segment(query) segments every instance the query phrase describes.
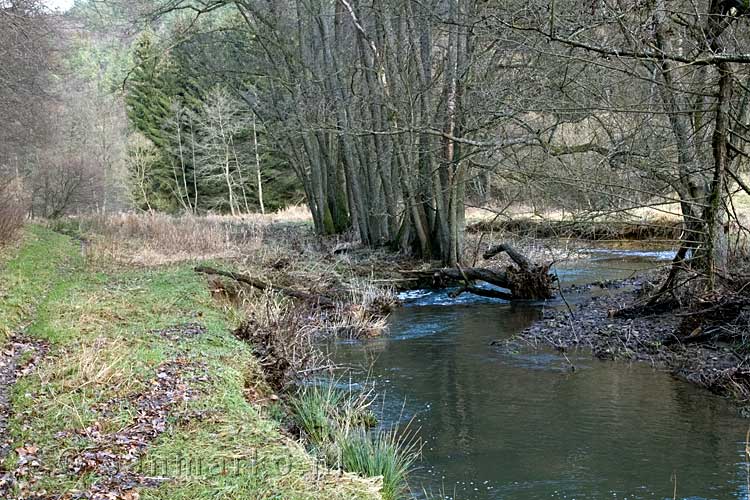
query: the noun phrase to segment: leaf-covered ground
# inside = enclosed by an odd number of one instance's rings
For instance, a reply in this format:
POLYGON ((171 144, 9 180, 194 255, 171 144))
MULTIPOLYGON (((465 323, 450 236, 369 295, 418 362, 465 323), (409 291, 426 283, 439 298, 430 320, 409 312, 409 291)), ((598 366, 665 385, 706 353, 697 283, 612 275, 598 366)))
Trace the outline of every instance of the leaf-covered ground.
POLYGON ((82 258, 78 242, 39 227, 31 229, 23 245, 0 270, 3 287, 2 323, 9 339, 0 362, 0 393, 7 395, 6 428, 0 427, 9 451, 2 464, 2 498, 188 499, 293 498, 328 499, 377 498, 378 482, 331 472, 318 466, 299 444, 285 435, 274 418, 276 399, 266 385, 249 346, 232 335, 232 313, 214 303, 204 280, 192 271, 192 264, 178 264, 146 269, 93 263, 82 258))

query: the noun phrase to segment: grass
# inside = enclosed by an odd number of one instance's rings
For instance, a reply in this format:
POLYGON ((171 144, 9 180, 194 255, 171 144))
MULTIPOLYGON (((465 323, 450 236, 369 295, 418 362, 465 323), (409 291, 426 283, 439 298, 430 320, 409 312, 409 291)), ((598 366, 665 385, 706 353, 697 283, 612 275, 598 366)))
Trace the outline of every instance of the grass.
POLYGON ((337 418, 340 418, 341 406, 346 400, 346 394, 342 391, 336 389, 333 383, 327 384, 314 384, 303 386, 299 391, 290 401, 291 409, 297 424, 310 442, 321 447, 333 440, 337 427, 337 418))
MULTIPOLYGON (((366 251, 361 254, 334 253, 339 246, 350 242, 337 237, 321 238, 314 235, 302 210, 298 207, 266 216, 259 215, 239 217, 217 216, 202 217, 155 214, 129 214, 83 217, 56 222, 54 228, 82 238, 87 261, 94 266, 137 268, 193 264, 209 260, 234 271, 250 275, 277 286, 306 289, 309 293, 330 296, 342 305, 315 322, 318 334, 351 337, 379 335, 386 327, 385 318, 396 301, 394 292, 389 286, 372 286, 373 269, 394 269, 393 261, 383 263, 379 260, 393 258, 384 253, 366 251)), ((230 289, 236 306, 245 301, 249 306, 244 313, 248 315, 265 315, 265 308, 259 306, 259 295, 251 289, 238 289, 235 283, 216 281, 216 288, 230 289)))
POLYGON ((335 439, 340 453, 340 464, 344 470, 361 474, 367 477, 383 477, 382 495, 385 500, 391 500, 402 498, 408 490, 407 478, 410 470, 419 458, 420 452, 418 444, 407 433, 406 437, 399 434, 398 430, 380 431, 373 434, 360 428, 353 428, 346 431, 335 439))
POLYGON ((59 275, 71 272, 82 263, 76 244, 68 238, 37 226, 30 226, 24 232, 21 244, 11 249, 5 263, 0 265, 0 328, 0 341, 7 338, 13 333, 22 329, 25 323, 30 321, 43 298, 54 286, 59 275))
POLYGON ((170 480, 139 490, 141 499, 330 499, 378 498, 381 481, 334 473, 318 464, 300 444, 287 437, 262 403, 272 395, 250 346, 231 335, 234 314, 214 302, 204 280, 193 272, 191 261, 146 268, 111 264, 103 256, 81 258, 79 245, 69 238, 36 226, 28 230, 25 243, 0 272, 0 282, 15 284, 5 292, 16 306, 3 305, 2 314, 16 325, 28 321, 27 335, 49 344, 49 352, 29 375, 19 379, 12 392, 13 413, 8 430, 16 450, 5 460, 4 469, 16 472, 20 480, 14 495, 25 498, 43 494, 63 495, 117 486, 99 461, 105 452, 118 456, 127 471, 156 472, 170 480), (161 383, 173 388, 174 400, 160 400, 153 395, 161 383), (116 436, 134 436, 135 444, 117 444, 116 436), (29 466, 26 457, 31 452, 36 465, 29 466), (202 465, 186 469, 186 463, 202 465))
POLYGON ((330 466, 371 478, 382 478, 382 497, 386 500, 395 500, 404 497, 408 491, 408 473, 421 454, 419 443, 407 429, 373 429, 377 421, 371 409, 373 397, 370 391, 352 388, 342 389, 337 381, 329 380, 322 383, 303 385, 289 403, 296 423, 311 444, 314 452, 330 466))

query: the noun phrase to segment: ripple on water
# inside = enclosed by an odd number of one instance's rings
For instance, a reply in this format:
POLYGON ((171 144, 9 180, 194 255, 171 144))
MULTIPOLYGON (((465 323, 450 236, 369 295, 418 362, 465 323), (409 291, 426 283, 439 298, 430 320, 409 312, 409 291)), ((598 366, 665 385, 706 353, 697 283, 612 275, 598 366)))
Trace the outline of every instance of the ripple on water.
MULTIPOLYGON (((403 292, 398 295, 399 299, 403 301, 406 306, 449 306, 479 304, 497 304, 510 303, 502 299, 488 297, 484 297, 468 293, 464 293, 457 297, 451 299, 450 294, 459 288, 454 287, 452 288, 433 290, 419 290, 403 292)), ((493 286, 484 282, 480 282, 475 285, 484 289, 508 292, 508 290, 493 286)))
POLYGON ((593 255, 597 259, 615 260, 619 258, 640 259, 646 260, 669 261, 673 260, 677 252, 673 249, 665 250, 638 250, 616 249, 594 248, 581 250, 582 253, 593 255))
MULTIPOLYGON (((404 295, 417 307, 402 308, 391 316, 390 336, 336 347, 333 358, 336 363, 363 367, 353 378, 363 377, 385 395, 381 423, 386 426, 413 420, 425 445, 423 461, 411 480, 414 490, 442 491, 457 500, 624 499, 672 499, 675 473, 677 477, 677 499, 747 499, 744 441, 749 422, 736 417, 726 402, 642 364, 601 362, 586 354, 567 354, 577 370, 571 372, 568 361, 553 351, 498 352, 489 341, 517 334, 538 316, 538 310, 466 296, 463 303, 450 300, 445 292, 419 292, 404 295)), ((611 279, 621 276, 606 267, 627 268, 618 252, 609 254, 614 260, 567 271, 594 280, 611 279)), ((631 268, 650 268, 655 261, 669 259, 667 253, 644 252, 631 268)))

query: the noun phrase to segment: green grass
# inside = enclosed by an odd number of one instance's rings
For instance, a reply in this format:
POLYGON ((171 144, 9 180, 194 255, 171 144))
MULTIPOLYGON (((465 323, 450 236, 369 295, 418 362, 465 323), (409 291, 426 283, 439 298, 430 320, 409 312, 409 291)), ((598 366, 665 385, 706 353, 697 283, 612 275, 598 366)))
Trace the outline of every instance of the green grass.
POLYGON ((13 250, 7 261, 0 268, 0 342, 18 330, 22 329, 25 323, 31 320, 37 307, 54 286, 60 275, 72 272, 81 264, 81 258, 77 250, 77 245, 69 238, 38 226, 31 226, 24 231, 23 241, 19 247, 13 250))
POLYGON ((313 451, 329 465, 351 473, 373 478, 382 478, 382 497, 387 500, 395 500, 404 497, 408 490, 408 473, 419 457, 421 450, 418 442, 407 428, 401 432, 397 429, 389 430, 384 429, 370 430, 377 422, 370 408, 372 401, 371 393, 339 388, 334 379, 323 383, 302 386, 290 402, 291 412, 297 424, 313 447, 313 451))
MULTIPOLYGON (((261 405, 247 401, 245 391, 252 386, 254 394, 270 395, 249 346, 232 336, 231 313, 215 304, 203 279, 188 264, 146 269, 92 267, 79 257, 77 245, 68 238, 39 228, 31 228, 23 246, 0 272, 0 280, 11 280, 22 288, 10 290, 16 306, 3 309, 6 319, 12 311, 14 324, 29 322, 26 334, 49 343, 49 352, 33 372, 15 384, 12 394, 13 414, 8 428, 15 448, 24 445, 38 446, 37 459, 42 465, 35 470, 34 480, 15 494, 29 497, 44 491, 61 495, 86 488, 104 479, 95 472, 77 473, 60 466, 70 458, 97 447, 93 434, 113 434, 134 423, 139 411, 132 398, 150 390, 164 363, 181 363, 180 376, 194 395, 169 407, 165 431, 149 443, 133 468, 146 472, 153 471, 172 479, 157 488, 139 490, 141 499, 339 499, 378 498, 378 482, 333 473, 319 465, 301 446, 283 434, 279 425, 261 405), (187 323, 200 323, 205 333, 173 340, 154 331, 187 323), (44 287, 34 279, 43 276, 44 287)), ((13 452, 3 465, 12 470, 17 466, 19 457, 13 452)))
POLYGON ((341 406, 345 401, 347 395, 342 391, 336 389, 333 383, 327 384, 314 384, 301 387, 298 393, 289 401, 292 413, 298 426, 305 434, 310 443, 314 445, 323 445, 332 440, 339 425, 338 419, 343 418, 341 406))
POLYGON ((420 454, 419 445, 407 431, 405 435, 400 435, 398 430, 381 431, 372 433, 359 428, 351 428, 339 435, 336 440, 340 455, 340 462, 343 469, 369 477, 383 477, 382 495, 385 500, 394 500, 403 497, 407 491, 407 478, 410 470, 418 459, 420 454))

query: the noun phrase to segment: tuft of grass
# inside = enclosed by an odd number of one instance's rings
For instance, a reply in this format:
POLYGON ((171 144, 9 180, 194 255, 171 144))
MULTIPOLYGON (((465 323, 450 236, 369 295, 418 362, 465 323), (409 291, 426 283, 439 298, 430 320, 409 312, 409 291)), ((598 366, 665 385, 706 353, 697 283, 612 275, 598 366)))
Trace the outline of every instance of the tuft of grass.
POLYGON ((327 384, 313 384, 304 386, 295 396, 290 399, 290 405, 292 413, 298 426, 309 442, 317 446, 325 445, 334 439, 338 424, 337 420, 341 418, 340 406, 345 400, 344 392, 335 388, 333 383, 327 384))
POLYGON ((399 434, 398 430, 383 430, 373 433, 360 428, 351 428, 336 437, 335 441, 338 447, 341 466, 344 470, 364 475, 366 477, 382 477, 383 481, 382 495, 385 500, 395 500, 403 497, 408 490, 407 478, 410 470, 420 457, 420 447, 418 443, 408 432, 404 435, 399 434))
POLYGON ((378 423, 372 408, 374 397, 372 389, 362 389, 357 386, 345 385, 339 380, 331 378, 313 383, 305 384, 299 387, 294 395, 290 398, 289 403, 292 415, 297 425, 308 441, 315 446, 323 447, 333 441, 341 430, 356 427, 367 429, 373 427, 378 423))
POLYGON ((339 388, 340 384, 334 380, 302 386, 289 402, 293 416, 303 435, 311 444, 314 450, 329 466, 370 478, 380 478, 382 482, 381 494, 385 500, 395 500, 404 496, 408 490, 407 478, 410 470, 420 457, 421 449, 419 442, 408 427, 402 432, 398 429, 372 429, 378 423, 371 409, 373 398, 371 390, 357 390, 351 386, 346 389, 339 388))

